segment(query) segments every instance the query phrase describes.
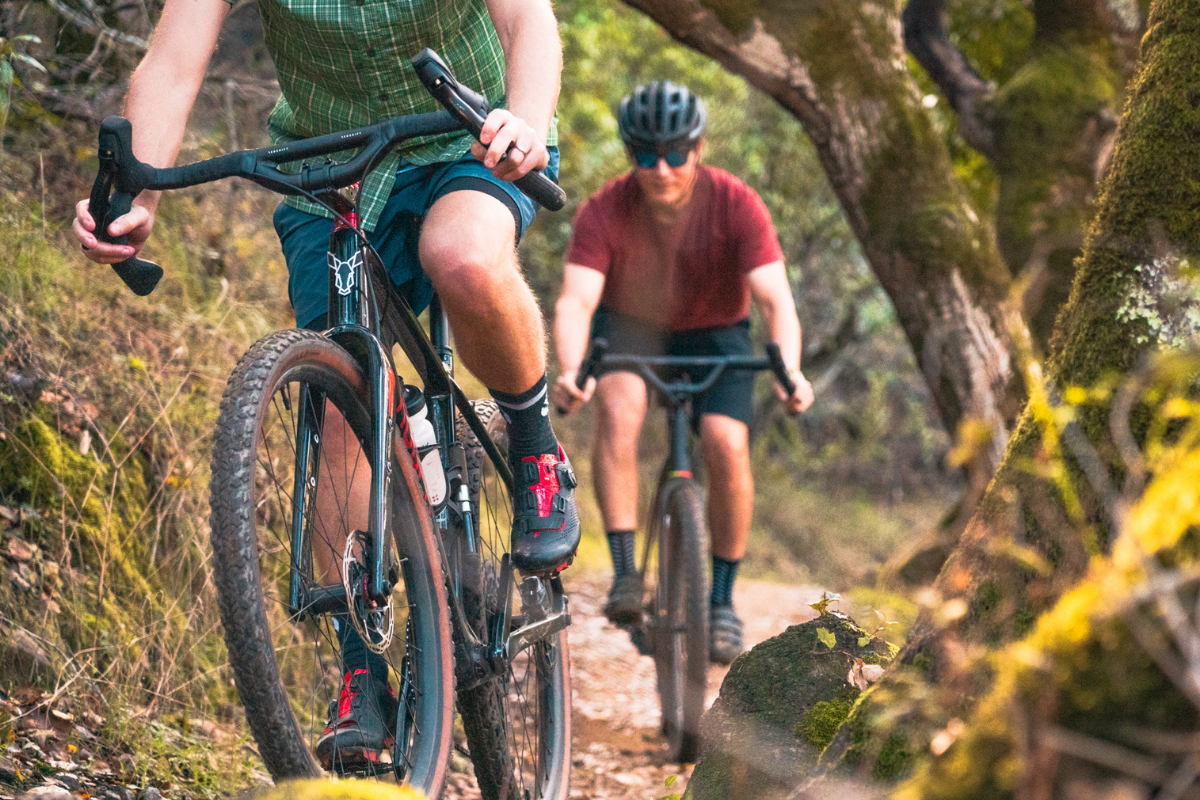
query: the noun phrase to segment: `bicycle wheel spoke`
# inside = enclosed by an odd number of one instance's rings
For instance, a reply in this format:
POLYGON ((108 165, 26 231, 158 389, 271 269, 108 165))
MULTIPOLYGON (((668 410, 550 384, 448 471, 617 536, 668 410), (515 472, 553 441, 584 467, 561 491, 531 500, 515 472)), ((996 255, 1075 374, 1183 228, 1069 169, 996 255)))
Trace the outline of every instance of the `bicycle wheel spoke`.
MULTIPOLYGON (((566 681, 565 651, 554 650, 549 639, 532 644, 506 663, 500 675, 460 695, 460 708, 480 790, 485 800, 508 793, 507 797, 554 800, 566 797, 569 759, 568 727, 563 722, 569 712, 566 681), (548 651, 558 660, 541 667, 548 651)), ((464 598, 477 597, 487 605, 483 619, 494 618, 508 600, 496 591, 504 577, 511 524, 511 497, 469 428, 461 421, 457 430, 468 452, 467 458, 481 570, 473 587, 464 587, 464 598)), ((502 453, 505 449, 504 426, 494 406, 483 404, 479 416, 502 453)), ((529 620, 535 609, 522 606, 514 609, 514 617, 529 620)), ((514 572, 510 590, 516 596, 520 577, 514 572)), ((486 644, 490 639, 490 630, 475 631, 486 644)))
MULTIPOLYGON (((343 349, 315 333, 287 330, 271 336, 246 355, 228 384, 213 461, 214 562, 231 662, 261 756, 276 778, 317 774, 313 753, 329 722, 331 700, 335 709, 346 669, 329 604, 339 602, 344 543, 350 531, 367 529, 364 493, 369 494, 371 466, 359 444, 368 435, 370 414, 364 409, 361 370, 343 349), (295 728, 275 724, 281 713, 293 717, 295 728), (231 565, 216 563, 227 552, 239 557, 231 565), (274 650, 261 657, 264 634, 274 650), (268 685, 278 685, 283 691, 257 692, 268 685), (257 584, 249 605, 241 598, 257 584), (257 574, 245 574, 245 564, 255 565, 257 574), (289 363, 291 343, 300 345, 289 363), (319 602, 326 611, 312 613, 319 602), (225 612, 232 599, 233 617, 225 612)), ((366 743, 345 744, 327 737, 333 770, 366 777, 405 772, 426 792, 439 792, 450 738, 449 675, 438 671, 449 655, 440 566, 430 560, 430 540, 391 536, 386 541, 407 542, 399 560, 405 566, 388 608, 420 642, 396 640, 382 655, 395 684, 403 673, 408 684, 400 714, 407 720, 405 740, 378 753, 366 743), (408 653, 415 663, 403 665, 408 653)), ((404 503, 390 508, 389 523, 400 513, 410 531, 419 529, 418 510, 404 488, 404 503)))

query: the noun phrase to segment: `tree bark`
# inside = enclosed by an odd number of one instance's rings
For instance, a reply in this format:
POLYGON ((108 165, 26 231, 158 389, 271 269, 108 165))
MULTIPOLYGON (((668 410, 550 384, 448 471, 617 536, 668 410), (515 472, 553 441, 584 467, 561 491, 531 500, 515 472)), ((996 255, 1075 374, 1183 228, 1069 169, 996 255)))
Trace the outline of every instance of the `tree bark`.
POLYGON ((997 88, 985 82, 951 41, 945 0, 909 0, 903 14, 905 44, 955 110, 963 139, 989 159, 997 175, 996 231, 999 248, 1011 272, 1023 280, 1022 312, 1041 351, 1046 353, 1055 316, 1067 297, 1087 221, 1092 218, 1096 185, 1109 161, 1121 94, 1136 56, 1136 34, 1140 28, 1137 5, 1131 0, 1038 0, 1032 4, 1034 36, 1024 62, 997 88))
MULTIPOLYGON (((1155 0, 1142 46, 1141 60, 1118 131, 1111 170, 1104 183, 1067 305, 1058 319, 1047 369, 1046 403, 1032 403, 1022 415, 1002 465, 935 585, 944 604, 920 617, 896 662, 919 666, 930 681, 954 700, 945 717, 969 714, 968 696, 978 696, 987 678, 974 671, 964 653, 992 648, 1026 634, 1034 620, 1085 574, 1091 557, 1106 553, 1119 511, 1112 487, 1127 471, 1127 454, 1142 445, 1145 432, 1135 409, 1130 443, 1114 441, 1113 398, 1076 406, 1075 419, 1058 442, 1046 435, 1045 414, 1070 387, 1094 387, 1126 375, 1150 355, 1165 349, 1196 346, 1200 329, 1200 299, 1187 271, 1200 249, 1200 111, 1200 0, 1155 0), (1077 491, 1078 504, 1064 499, 1063 477, 1042 469, 1054 463, 1057 447, 1065 457, 1068 483, 1077 491)), ((840 737, 838 757, 850 746, 848 732, 840 737)))
POLYGON ((625 0, 660 23, 674 38, 713 58, 771 96, 801 122, 817 148, 824 170, 868 261, 892 301, 948 431, 970 421, 985 433, 982 457, 986 469, 998 464, 1023 393, 1014 369, 1006 303, 1011 277, 997 249, 991 227, 979 217, 954 173, 949 152, 931 122, 907 66, 896 3, 883 0, 847 3, 818 0, 751 2, 717 0, 625 0))

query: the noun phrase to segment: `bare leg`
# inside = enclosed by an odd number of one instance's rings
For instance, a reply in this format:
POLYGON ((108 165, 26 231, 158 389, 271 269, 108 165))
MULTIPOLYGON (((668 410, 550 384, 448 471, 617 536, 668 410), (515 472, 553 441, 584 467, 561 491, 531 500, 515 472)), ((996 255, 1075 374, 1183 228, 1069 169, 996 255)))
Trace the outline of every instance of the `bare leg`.
POLYGON ((351 530, 368 530, 371 468, 355 436, 336 407, 327 401, 325 410, 312 542, 318 582, 326 585, 341 582, 341 565, 346 541, 351 530))
POLYGON ((593 450, 593 465, 595 490, 606 531, 635 530, 637 525, 638 481, 638 440, 647 409, 647 390, 642 378, 629 372, 614 372, 599 378, 596 392, 597 404, 597 427, 593 450))
POLYGON ((702 449, 708 476, 708 519, 713 555, 732 561, 740 560, 745 552, 749 536, 753 506, 753 480, 750 467, 748 429, 744 423, 723 415, 703 414, 700 422, 702 449))
MULTIPOLYGON (((489 388, 519 393, 535 383, 545 371, 544 334, 539 308, 519 271, 514 245, 515 225, 511 213, 497 200, 478 191, 454 192, 438 200, 427 215, 420 238, 420 258, 443 302, 455 334, 455 343, 462 362, 489 388)), ((340 564, 349 530, 367 530, 371 471, 357 441, 334 406, 327 403, 316 511, 315 556, 323 583, 340 581, 340 564)))
POLYGON ((499 200, 477 191, 457 191, 440 198, 430 209, 422 228, 419 246, 421 264, 440 296, 450 322, 461 361, 487 388, 517 395, 533 386, 545 373, 545 334, 540 310, 520 271, 515 248, 515 222, 510 212, 499 200))

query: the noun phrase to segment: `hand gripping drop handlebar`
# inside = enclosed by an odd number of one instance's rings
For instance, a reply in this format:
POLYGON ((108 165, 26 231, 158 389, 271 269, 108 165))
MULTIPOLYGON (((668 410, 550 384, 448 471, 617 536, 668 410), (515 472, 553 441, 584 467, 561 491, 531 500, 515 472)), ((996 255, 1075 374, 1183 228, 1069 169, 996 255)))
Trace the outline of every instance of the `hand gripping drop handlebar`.
MULTIPOLYGON (((137 160, 132 151, 132 128, 129 121, 112 115, 102 122, 99 134, 99 170, 90 195, 89 210, 96 222, 96 238, 109 243, 127 244, 128 236, 112 237, 108 232, 109 224, 131 210, 133 200, 141 191, 183 188, 234 176, 245 178, 280 194, 312 196, 316 192, 348 186, 362 179, 384 154, 407 139, 466 130, 478 139, 489 109, 486 98, 458 83, 451 71, 432 50, 424 49, 411 62, 419 78, 446 111, 398 117, 362 128, 304 139, 257 150, 241 151, 180 167, 157 168, 137 160), (297 173, 278 170, 278 164, 342 152, 359 147, 359 153, 343 163, 304 164, 297 173)), ((149 261, 132 257, 112 266, 128 287, 141 297, 150 294, 164 273, 160 266, 149 261)), ((566 199, 561 187, 536 170, 513 182, 520 190, 551 211, 562 209, 566 199)))

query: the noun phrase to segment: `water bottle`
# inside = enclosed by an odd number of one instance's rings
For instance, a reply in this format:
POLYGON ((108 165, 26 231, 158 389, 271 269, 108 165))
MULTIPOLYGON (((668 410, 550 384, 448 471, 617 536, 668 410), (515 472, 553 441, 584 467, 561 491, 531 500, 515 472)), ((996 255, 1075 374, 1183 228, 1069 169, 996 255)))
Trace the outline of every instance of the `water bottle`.
POLYGON ((437 506, 445 500, 447 486, 434 428, 428 417, 427 405, 423 394, 417 386, 405 385, 403 389, 404 401, 414 445, 418 448, 426 491, 431 504, 437 506))

